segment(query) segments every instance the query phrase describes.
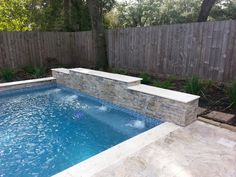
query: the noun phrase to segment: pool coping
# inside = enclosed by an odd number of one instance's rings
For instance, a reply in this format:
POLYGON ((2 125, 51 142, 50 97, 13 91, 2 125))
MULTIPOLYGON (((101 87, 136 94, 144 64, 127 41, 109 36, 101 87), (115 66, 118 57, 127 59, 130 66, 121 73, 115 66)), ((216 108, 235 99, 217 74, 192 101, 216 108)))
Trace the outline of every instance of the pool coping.
POLYGON ((56 83, 56 79, 53 77, 45 77, 47 78, 34 79, 19 81, 4 83, 0 83, 0 92, 3 91, 9 91, 9 90, 25 88, 29 87, 36 86, 44 84, 52 83, 56 83))
MULTIPOLYGON (((69 73, 71 72, 78 73, 82 74, 95 76, 97 77, 104 78, 117 81, 127 83, 139 82, 143 79, 141 78, 130 76, 124 75, 113 73, 106 72, 102 71, 100 71, 84 68, 72 68, 74 69, 69 69, 69 73)), ((56 69, 53 70, 56 71, 56 69)), ((60 70, 62 69, 61 67, 60 70)))
POLYGON ((200 98, 200 96, 190 94, 176 91, 152 86, 143 84, 141 84, 137 85, 128 87, 129 90, 131 90, 139 92, 146 94, 147 94, 160 97, 167 99, 176 101, 184 103, 189 103, 194 101, 200 98))
POLYGON ((194 101, 200 98, 200 96, 182 92, 177 91, 168 89, 165 89, 148 85, 142 84, 139 82, 143 79, 142 78, 124 75, 95 70, 84 68, 75 68, 71 69, 59 68, 55 68, 51 70, 53 71, 69 75, 72 73, 79 74, 94 76, 101 78, 127 83, 137 83, 134 85, 128 86, 127 89, 130 90, 142 93, 151 95, 152 96, 156 96, 170 100, 177 101, 183 103, 189 103, 194 101))
POLYGON ((52 176, 53 177, 87 177, 92 176, 97 173, 115 163, 127 157, 136 152, 155 141, 164 137, 170 133, 180 128, 182 128, 181 127, 175 124, 167 122, 165 122, 149 130, 131 138, 102 152, 89 158, 89 159, 83 161, 67 169, 52 176))

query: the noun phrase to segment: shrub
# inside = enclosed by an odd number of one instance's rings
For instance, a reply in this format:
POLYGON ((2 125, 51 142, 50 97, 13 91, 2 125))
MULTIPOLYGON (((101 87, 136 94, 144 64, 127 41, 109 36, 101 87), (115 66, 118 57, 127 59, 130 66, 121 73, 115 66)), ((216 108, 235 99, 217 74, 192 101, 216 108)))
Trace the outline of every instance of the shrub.
POLYGON ((210 80, 204 80, 203 79, 202 84, 206 90, 207 89, 208 89, 212 87, 216 84, 214 81, 210 80))
POLYGON ((236 81, 234 81, 231 85, 228 90, 228 97, 233 107, 234 106, 235 108, 236 104, 236 81))
POLYGON ((26 66, 22 69, 25 71, 25 72, 31 75, 33 75, 35 71, 35 70, 34 66, 30 65, 26 66))
POLYGON ((34 71, 33 75, 35 78, 39 78, 40 77, 45 76, 46 72, 46 69, 42 67, 38 67, 40 68, 35 68, 34 71))
POLYGON ((31 65, 29 65, 23 68, 23 70, 27 73, 34 77, 34 78, 38 78, 44 76, 46 73, 46 69, 43 67, 35 67, 31 65))
POLYGON ((112 72, 115 73, 119 74, 126 75, 128 74, 127 70, 123 69, 112 69, 112 72))
POLYGON ((3 70, 2 68, 0 74, 3 79, 8 82, 13 80, 15 77, 15 71, 12 69, 8 68, 4 68, 3 70))
POLYGON ((151 76, 147 73, 143 73, 139 76, 142 78, 142 82, 141 80, 142 84, 152 84, 152 80, 151 76))
POLYGON ((155 80, 153 84, 154 86, 166 89, 168 89, 172 87, 172 83, 168 80, 165 81, 155 80))
POLYGON ((168 76, 168 80, 171 81, 173 81, 178 80, 177 76, 173 75, 169 75, 171 76, 168 76))
POLYGON ((199 79, 200 78, 194 77, 190 78, 192 79, 187 80, 186 84, 185 85, 185 92, 192 94, 199 95, 200 95, 201 92, 203 88, 203 84, 202 83, 199 79))

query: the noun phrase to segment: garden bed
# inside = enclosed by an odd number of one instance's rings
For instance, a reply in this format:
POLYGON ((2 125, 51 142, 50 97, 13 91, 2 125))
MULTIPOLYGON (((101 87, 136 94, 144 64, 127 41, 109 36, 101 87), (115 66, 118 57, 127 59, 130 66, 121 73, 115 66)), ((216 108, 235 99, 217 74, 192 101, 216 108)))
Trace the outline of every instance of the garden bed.
MULTIPOLYGON (((218 111, 232 114, 236 114, 236 108, 232 107, 231 103, 229 99, 226 94, 226 90, 228 89, 226 85, 221 83, 212 82, 210 83, 206 83, 206 85, 203 89, 200 94, 199 106, 205 108, 209 110, 214 110, 218 111)), ((185 86, 186 80, 181 80, 170 78, 172 79, 156 77, 154 78, 163 81, 169 80, 169 81, 171 84, 172 85, 168 88, 170 89, 178 91, 185 92, 185 86)))
POLYGON ((41 68, 29 67, 25 67, 27 68, 19 69, 15 70, 9 69, 0 70, 0 83, 2 83, 16 81, 26 80, 33 79, 41 78, 51 76, 51 71, 46 69, 41 68))
MULTIPOLYGON (((236 126, 236 107, 232 105, 232 102, 231 102, 227 93, 229 89, 230 84, 226 84, 212 81, 209 81, 197 79, 200 84, 201 84, 201 88, 199 88, 200 92, 197 94, 201 96, 199 102, 199 107, 207 109, 205 111, 200 114, 204 115, 212 111, 217 111, 235 115, 235 118, 231 121, 228 124, 236 126)), ((187 90, 186 87, 189 87, 189 80, 187 79, 180 79, 176 77, 151 76, 145 73, 141 74, 134 73, 130 73, 125 70, 114 70, 114 69, 110 71, 117 73, 130 75, 142 77, 143 79, 143 83, 146 84, 155 86, 168 89, 174 90, 182 92, 188 92, 188 88, 187 90)), ((193 84, 190 86, 195 87, 200 87, 196 84, 193 84)), ((198 90, 195 88, 193 88, 193 90, 198 90)), ((197 93, 193 93, 191 94, 195 94, 197 93)))

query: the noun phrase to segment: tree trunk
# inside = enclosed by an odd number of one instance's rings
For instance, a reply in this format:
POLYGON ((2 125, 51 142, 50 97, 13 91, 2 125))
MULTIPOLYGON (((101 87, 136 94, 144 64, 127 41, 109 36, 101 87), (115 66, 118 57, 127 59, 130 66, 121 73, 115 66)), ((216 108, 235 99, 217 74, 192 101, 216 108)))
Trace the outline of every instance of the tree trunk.
POLYGON ((105 30, 103 24, 103 20, 101 10, 102 8, 100 2, 99 4, 99 0, 87 0, 88 4, 91 21, 92 30, 93 36, 93 38, 95 42, 95 47, 96 69, 102 69, 106 70, 108 66, 108 62, 106 54, 106 45, 105 30))
POLYGON ((71 0, 64 0, 64 26, 66 31, 72 31, 71 20, 71 0))
POLYGON ((198 18, 198 22, 203 22, 207 21, 208 15, 209 17, 210 12, 216 1, 217 0, 203 0, 201 7, 201 8, 198 18))

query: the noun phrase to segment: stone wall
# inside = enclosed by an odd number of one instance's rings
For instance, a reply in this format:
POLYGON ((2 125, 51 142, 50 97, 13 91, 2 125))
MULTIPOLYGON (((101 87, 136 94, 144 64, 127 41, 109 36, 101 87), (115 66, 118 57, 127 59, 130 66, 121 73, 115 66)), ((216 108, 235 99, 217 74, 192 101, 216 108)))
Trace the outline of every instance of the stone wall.
POLYGON ((83 92, 96 97, 133 110, 165 121, 173 122, 181 126, 185 126, 191 123, 196 120, 197 114, 198 102, 199 96, 192 95, 184 93, 168 90, 140 84, 141 80, 140 78, 133 77, 115 74, 92 70, 84 69, 82 68, 66 70, 62 68, 58 69, 53 69, 52 72, 54 78, 56 78, 57 83, 63 84, 74 89, 77 89, 83 92))

